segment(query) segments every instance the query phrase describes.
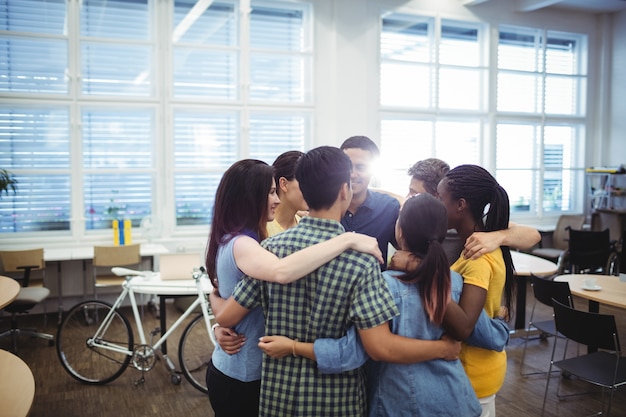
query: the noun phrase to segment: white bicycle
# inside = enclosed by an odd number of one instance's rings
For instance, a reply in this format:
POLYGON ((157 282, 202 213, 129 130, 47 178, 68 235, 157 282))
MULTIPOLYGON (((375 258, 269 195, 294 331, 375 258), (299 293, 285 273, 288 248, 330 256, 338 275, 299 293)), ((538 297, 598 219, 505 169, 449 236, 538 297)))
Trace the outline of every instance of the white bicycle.
MULTIPOLYGON (((204 270, 194 270, 192 280, 161 281, 155 278, 156 274, 150 271, 137 271, 124 268, 112 268, 113 272, 121 276, 126 276, 122 292, 113 305, 99 300, 85 301, 73 306, 59 325, 56 341, 57 353, 62 365, 71 376, 81 382, 91 384, 105 384, 116 379, 131 365, 142 372, 141 377, 135 384, 144 383, 144 373, 153 368, 158 354, 164 358, 171 372, 171 382, 179 385, 181 378, 168 356, 161 354, 160 349, 168 338, 199 305, 202 312, 185 327, 179 342, 178 358, 182 373, 193 386, 204 393, 208 392, 206 384, 206 370, 216 343, 211 329, 214 319, 206 294, 212 290, 212 285, 204 270), (158 337, 154 344, 147 342, 135 296, 135 293, 163 295, 180 295, 197 294, 197 298, 162 336, 158 337), (139 337, 140 343, 135 346, 133 331, 128 319, 119 309, 126 297, 129 297, 139 337)), ((158 334, 159 328, 151 332, 152 339, 158 334)))

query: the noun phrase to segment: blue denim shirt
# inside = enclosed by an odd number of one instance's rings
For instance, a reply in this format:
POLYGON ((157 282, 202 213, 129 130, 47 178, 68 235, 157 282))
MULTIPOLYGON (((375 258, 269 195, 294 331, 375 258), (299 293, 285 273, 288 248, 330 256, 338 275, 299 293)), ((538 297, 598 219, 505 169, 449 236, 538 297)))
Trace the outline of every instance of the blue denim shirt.
MULTIPOLYGON (((353 325, 348 330, 347 335, 339 339, 319 339, 314 342, 314 348, 318 369, 322 373, 338 373, 355 369, 365 364, 369 358, 353 325)), ((479 317, 472 333, 465 343, 486 349, 498 351, 502 351, 509 342, 509 327, 503 320, 490 318, 483 309, 479 317)), ((459 301, 462 288, 452 285, 452 300, 459 301)), ((451 271, 451 276, 459 276, 457 272, 451 271)), ((384 275, 393 274, 389 270, 384 275)), ((457 278, 453 278, 453 283, 457 278)))
MULTIPOLYGON (((452 416, 477 417, 481 415, 482 409, 460 361, 433 360, 414 364, 396 364, 372 361, 368 362, 368 378, 369 416, 387 416, 391 417, 406 416, 416 417, 427 416, 452 416)), ((391 320, 391 329, 392 333, 418 339, 438 340, 444 332, 443 328, 432 323, 425 312, 417 285, 400 281, 393 276, 400 273, 385 273, 385 278, 394 299, 400 311, 400 315, 391 320)), ((452 296, 454 301, 458 301, 463 283, 461 276, 453 273, 452 282, 453 291, 452 296)))

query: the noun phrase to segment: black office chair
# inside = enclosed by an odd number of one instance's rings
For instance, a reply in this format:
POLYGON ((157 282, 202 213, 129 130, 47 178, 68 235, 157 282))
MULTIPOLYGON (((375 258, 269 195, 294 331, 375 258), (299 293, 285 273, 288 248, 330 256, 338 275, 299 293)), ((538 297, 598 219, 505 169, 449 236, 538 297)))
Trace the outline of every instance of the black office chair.
MULTIPOLYGON (((0 257, 3 273, 21 282, 20 291, 15 299, 8 305, 4 307, 4 311, 11 313, 11 325, 10 329, 0 333, 0 338, 8 336, 12 336, 13 346, 13 351, 17 352, 17 341, 19 335, 30 335, 30 336, 48 340, 49 347, 53 345, 54 336, 34 329, 25 329, 19 327, 17 319, 18 314, 23 314, 27 313, 38 304, 43 303, 50 293, 49 289, 43 286, 43 274, 45 271, 45 265, 43 255, 43 249, 32 249, 34 250, 11 251, 4 251, 0 252, 0 257), (34 281, 31 276, 31 271, 41 271, 42 277, 40 284, 34 281)), ((45 302, 44 305, 44 328, 46 321, 45 302)))
MULTIPOLYGON (((589 346, 597 347, 602 350, 592 353, 587 353, 571 358, 555 361, 556 342, 554 346, 547 379, 541 415, 544 415, 551 371, 553 366, 557 367, 564 372, 602 388, 602 409, 599 414, 604 415, 606 389, 610 390, 606 415, 610 416, 612 400, 615 389, 626 384, 626 357, 620 356, 620 344, 614 316, 587 312, 574 309, 553 300, 553 305, 556 330, 568 339, 589 346)), ((560 383, 557 387, 557 398, 562 398, 559 393, 560 383)))
POLYGON ((601 231, 577 230, 569 229, 569 236, 567 257, 569 266, 571 273, 588 273, 611 274, 618 264, 617 259, 617 255, 612 249, 610 239, 610 233, 608 229, 601 231))
MULTIPOLYGON (((573 300, 568 283, 555 281, 548 278, 544 278, 531 274, 530 279, 535 300, 531 312, 527 328, 527 333, 524 341, 524 345, 520 368, 521 375, 525 376, 541 374, 545 374, 545 371, 531 372, 525 372, 524 366, 527 346, 531 329, 538 329, 541 333, 541 338, 552 336, 556 336, 553 343, 556 344, 556 337, 564 337, 557 332, 552 312, 552 300, 555 299, 563 304, 574 307, 573 300), (538 303, 551 307, 551 317, 547 320, 541 320, 535 321, 535 310, 538 303)), ((567 344, 566 342, 565 353, 567 349, 567 344)))

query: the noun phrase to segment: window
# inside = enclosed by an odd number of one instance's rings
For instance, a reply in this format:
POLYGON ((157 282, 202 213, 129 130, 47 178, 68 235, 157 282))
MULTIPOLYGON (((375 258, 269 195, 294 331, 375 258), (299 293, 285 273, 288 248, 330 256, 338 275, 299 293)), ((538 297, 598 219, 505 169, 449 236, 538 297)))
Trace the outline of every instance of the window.
POLYGON ((464 163, 479 164, 490 170, 509 193, 512 211, 517 215, 541 216, 582 210, 583 155, 585 131, 586 39, 584 35, 509 26, 499 26, 497 48, 489 50, 488 29, 480 24, 406 14, 384 13, 382 19, 381 44, 380 112, 381 122, 381 152, 386 166, 394 166, 395 170, 381 179, 380 186, 402 194, 406 193, 407 168, 422 158, 435 157, 448 162, 453 167, 464 163), (490 69, 486 62, 497 62, 497 66, 490 69), (488 101, 489 96, 495 98, 493 103, 488 101), (489 85, 495 86, 495 91, 490 91, 489 85), (493 54, 498 59, 488 59, 493 54))
POLYGON ((16 194, 3 195, 0 201, 0 233, 51 232, 60 233, 77 240, 86 235, 108 234, 113 219, 131 219, 135 228, 146 215, 171 226, 165 230, 201 225, 203 233, 210 222, 215 190, 223 172, 238 159, 252 157, 271 163, 282 151, 305 148, 310 142, 312 119, 312 85, 311 4, 297 2, 234 0, 84 0, 76 3, 63 0, 0 0, 0 94, 4 95, 0 110, 0 166, 13 173, 18 181, 16 194))
POLYGON ((527 212, 538 215, 583 210, 579 202, 584 200, 575 184, 584 184, 582 153, 584 139, 586 74, 584 57, 586 38, 581 35, 506 26, 502 26, 499 31, 497 85, 496 150, 496 176, 509 193, 512 211, 527 212))
POLYGON ((483 50, 485 28, 480 24, 404 14, 392 13, 383 15, 381 38, 381 153, 386 165, 396 168, 381 178, 381 186, 404 195, 408 182, 407 169, 421 158, 438 157, 453 166, 463 163, 480 163, 479 153, 484 121, 486 117, 486 92, 487 76, 486 57, 483 50))
POLYGON ((174 89, 178 105, 174 114, 174 187, 176 205, 175 212, 177 226, 209 225, 216 189, 223 172, 238 159, 248 157, 259 159, 271 164, 280 153, 289 150, 303 150, 310 137, 311 125, 311 58, 310 33, 307 5, 298 3, 252 2, 248 18, 239 20, 240 11, 236 2, 215 2, 203 9, 197 4, 177 0, 175 4, 173 47, 175 58, 174 89), (222 109, 217 111, 213 108, 198 108, 194 103, 208 99, 222 109), (249 33, 249 42, 238 42, 242 33, 249 33), (249 51, 245 61, 241 58, 240 48, 249 51), (303 105, 303 111, 292 111, 292 105, 303 105), (224 104, 231 109, 223 111, 224 104), (199 16, 194 20, 188 17, 199 16))

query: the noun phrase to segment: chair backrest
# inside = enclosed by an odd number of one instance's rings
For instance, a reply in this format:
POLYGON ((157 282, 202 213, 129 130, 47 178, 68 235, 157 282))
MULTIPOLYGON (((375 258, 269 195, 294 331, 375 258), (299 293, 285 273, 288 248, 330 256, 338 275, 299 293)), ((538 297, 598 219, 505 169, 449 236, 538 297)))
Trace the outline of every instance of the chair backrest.
POLYGON ((569 307, 553 300, 554 315, 556 330, 569 339, 585 345, 590 345, 601 349, 621 352, 620 344, 615 319, 613 315, 608 315, 578 310, 569 307))
POLYGON ((559 217, 555 230, 553 233, 553 247, 559 249, 564 250, 568 249, 568 241, 569 235, 568 230, 570 229, 581 230, 583 226, 585 218, 584 215, 564 214, 559 217))
POLYGON ((141 263, 140 244, 132 244, 134 245, 114 246, 95 246, 94 250, 93 267, 102 267, 125 266, 137 264, 141 263))
POLYGON ((568 282, 563 282, 555 281, 534 275, 531 275, 531 283, 535 299, 545 305, 552 307, 553 305, 552 300, 554 299, 563 304, 572 307, 574 306, 572 296, 568 282))
POLYGON ((577 230, 569 229, 569 240, 568 244, 570 265, 574 268, 579 270, 586 269, 606 269, 609 257, 611 253, 610 235, 608 229, 600 231, 577 230))
MULTIPOLYGON (((45 270, 44 252, 42 248, 11 251, 0 251, 0 260, 2 264, 2 271, 12 275, 20 272, 20 279, 22 279, 22 286, 26 287, 29 286, 30 276, 30 271, 45 270)), ((40 280, 43 278, 37 278, 40 280)))
POLYGON ((605 229, 609 229, 611 242, 618 242, 622 239, 623 231, 626 226, 623 220, 625 216, 623 212, 611 210, 603 210, 596 210, 592 215, 591 230, 600 231, 605 229))

